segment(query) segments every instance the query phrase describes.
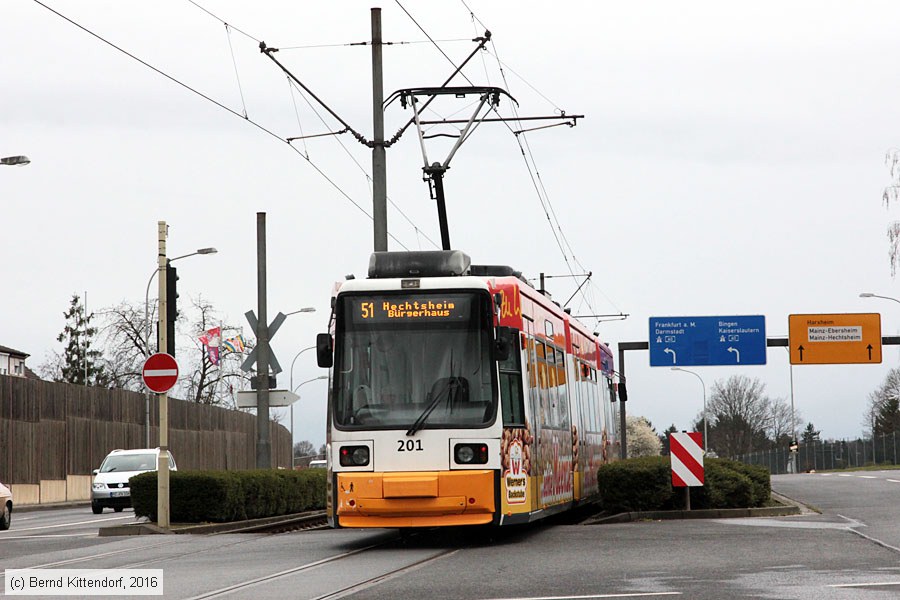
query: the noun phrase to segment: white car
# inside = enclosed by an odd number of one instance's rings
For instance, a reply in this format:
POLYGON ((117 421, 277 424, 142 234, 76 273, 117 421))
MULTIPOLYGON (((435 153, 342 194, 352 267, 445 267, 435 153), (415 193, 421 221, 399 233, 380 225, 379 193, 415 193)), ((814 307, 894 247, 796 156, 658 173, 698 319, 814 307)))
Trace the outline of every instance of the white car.
POLYGON ((0 530, 9 530, 11 523, 11 516, 13 508, 13 499, 11 490, 0 481, 0 503, 3 503, 0 506, 0 530))
MULTIPOLYGON (((93 471, 94 475, 91 494, 91 506, 94 514, 102 514, 104 507, 111 507, 117 512, 121 512, 125 508, 131 506, 131 499, 129 479, 134 476, 144 472, 157 470, 160 449, 148 449, 114 450, 107 455, 99 469, 93 471)), ((169 456, 169 470, 177 470, 174 460, 170 451, 169 456)))

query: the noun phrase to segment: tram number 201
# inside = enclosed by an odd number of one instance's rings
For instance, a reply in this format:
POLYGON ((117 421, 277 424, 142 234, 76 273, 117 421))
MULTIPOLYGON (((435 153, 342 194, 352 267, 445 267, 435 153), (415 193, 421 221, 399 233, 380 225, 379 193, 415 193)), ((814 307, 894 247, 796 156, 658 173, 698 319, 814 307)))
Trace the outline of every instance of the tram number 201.
POLYGON ((397 451, 402 452, 423 451, 423 449, 421 440, 415 440, 409 439, 407 440, 398 440, 398 447, 397 451))

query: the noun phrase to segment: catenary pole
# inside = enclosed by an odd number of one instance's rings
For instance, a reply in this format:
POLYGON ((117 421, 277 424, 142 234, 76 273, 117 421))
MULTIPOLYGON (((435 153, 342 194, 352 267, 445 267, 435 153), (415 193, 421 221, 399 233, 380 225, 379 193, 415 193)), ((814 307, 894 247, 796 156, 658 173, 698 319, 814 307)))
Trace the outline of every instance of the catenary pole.
POLYGON ((387 251, 386 169, 386 154, 384 142, 383 74, 381 8, 371 8, 372 66, 373 129, 374 139, 372 143, 373 187, 373 207, 374 251, 387 251))
POLYGON ((260 211, 257 216, 258 321, 256 334, 257 338, 257 449, 256 464, 257 468, 271 468, 271 448, 269 436, 269 365, 270 355, 267 310, 266 279, 266 213, 260 211))

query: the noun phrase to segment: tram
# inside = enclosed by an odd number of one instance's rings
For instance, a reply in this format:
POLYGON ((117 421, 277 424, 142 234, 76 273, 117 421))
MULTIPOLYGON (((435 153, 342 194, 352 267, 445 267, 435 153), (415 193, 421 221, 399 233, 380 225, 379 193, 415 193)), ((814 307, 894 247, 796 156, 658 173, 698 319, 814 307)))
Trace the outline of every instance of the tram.
POLYGON ((335 286, 329 332, 317 337, 318 366, 330 369, 327 426, 327 515, 332 527, 394 528, 526 523, 572 508, 598 494, 597 469, 618 456, 617 407, 613 399, 613 357, 609 348, 547 295, 533 287, 509 266, 472 265, 468 255, 458 250, 373 253, 367 279, 351 279, 335 286))

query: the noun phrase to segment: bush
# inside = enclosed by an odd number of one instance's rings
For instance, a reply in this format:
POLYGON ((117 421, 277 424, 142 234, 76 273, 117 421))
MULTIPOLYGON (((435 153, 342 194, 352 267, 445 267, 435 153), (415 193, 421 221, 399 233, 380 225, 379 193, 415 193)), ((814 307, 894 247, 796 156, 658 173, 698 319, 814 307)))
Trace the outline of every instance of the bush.
MULTIPOLYGON (((172 522, 222 522, 282 515, 325 508, 325 470, 286 471, 282 470, 252 470, 248 471, 174 471, 170 473, 170 513, 172 522)), ((157 521, 157 472, 141 473, 130 479, 132 502, 136 516, 145 516, 153 521, 157 521)))
POLYGON ((642 457, 618 461, 604 465, 598 470, 598 481, 602 505, 605 510, 616 512, 647 511, 673 508, 673 492, 671 484, 671 471, 667 457, 642 457))
MULTIPOLYGON (((602 466, 597 473, 603 510, 614 512, 629 512, 682 509, 684 491, 672 487, 670 458, 666 457, 646 457, 622 460, 602 466)), ((747 465, 732 460, 705 458, 704 463, 704 486, 691 489, 691 509, 712 508, 743 508, 763 506, 769 502, 771 489, 769 471, 763 467, 747 465)))

